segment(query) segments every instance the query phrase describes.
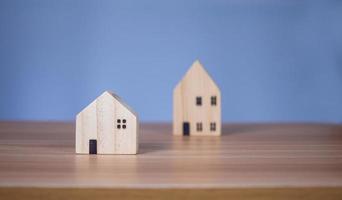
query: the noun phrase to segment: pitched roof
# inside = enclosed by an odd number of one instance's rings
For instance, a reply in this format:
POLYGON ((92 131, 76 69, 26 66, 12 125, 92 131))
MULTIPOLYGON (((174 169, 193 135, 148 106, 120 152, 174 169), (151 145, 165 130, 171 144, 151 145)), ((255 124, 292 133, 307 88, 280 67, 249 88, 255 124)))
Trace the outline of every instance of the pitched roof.
POLYGON ((186 79, 190 74, 196 72, 194 71, 199 71, 203 73, 213 84, 218 90, 220 90, 218 86, 214 80, 210 75, 208 72, 203 66, 198 59, 196 60, 195 60, 191 66, 180 81, 178 83, 175 88, 176 89, 184 79, 186 79))
POLYGON ((123 101, 121 97, 120 97, 116 94, 114 92, 110 91, 106 90, 108 91, 105 91, 102 95, 107 93, 108 94, 110 95, 118 101, 128 110, 134 115, 137 116, 137 114, 128 104, 123 101))
POLYGON ((104 95, 108 95, 115 99, 122 105, 130 112, 135 116, 137 117, 137 113, 121 99, 118 95, 111 91, 108 91, 108 90, 104 92, 88 105, 80 112, 78 114, 82 113, 82 112, 87 110, 92 104, 96 103, 96 100, 100 97, 104 95))

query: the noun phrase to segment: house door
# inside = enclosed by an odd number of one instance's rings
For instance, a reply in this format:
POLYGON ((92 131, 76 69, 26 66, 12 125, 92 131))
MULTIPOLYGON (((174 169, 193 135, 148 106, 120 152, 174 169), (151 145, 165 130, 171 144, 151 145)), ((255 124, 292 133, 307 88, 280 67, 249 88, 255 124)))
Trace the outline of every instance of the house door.
POLYGON ((189 122, 183 122, 183 135, 185 136, 189 136, 190 134, 190 126, 189 122))
POLYGON ((89 140, 89 154, 97 154, 97 140, 93 139, 89 140))

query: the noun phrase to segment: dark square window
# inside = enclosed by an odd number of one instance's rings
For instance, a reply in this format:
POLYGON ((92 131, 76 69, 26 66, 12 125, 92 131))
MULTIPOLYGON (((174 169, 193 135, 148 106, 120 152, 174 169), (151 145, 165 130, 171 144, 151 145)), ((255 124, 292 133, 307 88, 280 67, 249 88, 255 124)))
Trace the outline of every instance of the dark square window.
POLYGON ((196 128, 198 132, 201 132, 203 130, 202 123, 196 123, 196 128))
POLYGON ((217 106, 217 100, 216 96, 211 96, 211 105, 215 106, 216 104, 217 106))
POLYGON ((117 119, 117 126, 116 124, 117 129, 122 129, 120 128, 126 129, 127 125, 126 124, 127 120, 125 119, 117 119))
POLYGON ((214 122, 210 123, 210 131, 216 131, 216 124, 217 123, 214 122))
POLYGON ((196 97, 196 105, 201 106, 202 104, 202 97, 196 97))

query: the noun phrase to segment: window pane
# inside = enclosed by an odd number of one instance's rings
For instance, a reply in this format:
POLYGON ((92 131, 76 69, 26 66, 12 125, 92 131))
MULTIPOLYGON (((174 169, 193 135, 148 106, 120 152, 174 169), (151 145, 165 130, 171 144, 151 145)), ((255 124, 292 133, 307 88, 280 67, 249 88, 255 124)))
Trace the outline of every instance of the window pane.
POLYGON ((201 104, 202 106, 202 98, 200 97, 196 97, 196 105, 200 106, 201 104))
POLYGON ((217 104, 217 100, 216 96, 212 96, 211 99, 211 105, 216 105, 217 104))
POLYGON ((210 130, 212 131, 216 131, 216 123, 212 122, 211 124, 210 122, 210 130))
POLYGON ((202 130, 202 123, 196 123, 196 128, 198 132, 201 132, 202 130))

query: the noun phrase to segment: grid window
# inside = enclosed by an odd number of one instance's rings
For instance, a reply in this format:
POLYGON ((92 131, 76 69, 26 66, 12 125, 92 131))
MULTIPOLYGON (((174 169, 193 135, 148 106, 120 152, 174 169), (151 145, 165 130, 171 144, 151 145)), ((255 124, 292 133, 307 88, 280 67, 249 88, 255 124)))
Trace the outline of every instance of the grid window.
POLYGON ((200 123, 196 123, 196 126, 197 132, 202 132, 203 129, 201 121, 200 123))
POLYGON ((198 96, 197 98, 196 96, 196 104, 197 106, 201 106, 202 104, 202 97, 198 96))
POLYGON ((122 119, 121 121, 121 119, 117 119, 117 129, 122 129, 120 128, 125 129, 127 128, 126 121, 127 123, 126 119, 122 119))
POLYGON ((214 122, 210 123, 210 131, 216 131, 216 124, 217 123, 214 122))
POLYGON ((217 97, 215 96, 211 96, 211 105, 216 106, 217 104, 217 97))

